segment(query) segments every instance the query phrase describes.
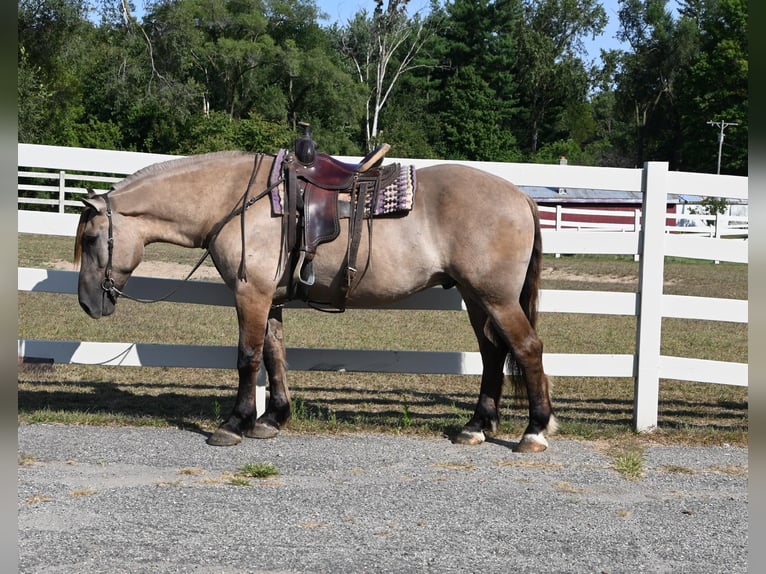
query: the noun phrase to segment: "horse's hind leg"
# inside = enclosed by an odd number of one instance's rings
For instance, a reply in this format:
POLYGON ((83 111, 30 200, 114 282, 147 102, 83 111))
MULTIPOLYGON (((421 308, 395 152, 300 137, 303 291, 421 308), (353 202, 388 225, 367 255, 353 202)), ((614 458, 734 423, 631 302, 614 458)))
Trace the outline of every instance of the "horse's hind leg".
POLYGON ((514 450, 518 452, 537 452, 547 449, 548 443, 542 431, 555 432, 556 422, 551 405, 549 380, 544 372, 542 362, 543 344, 518 303, 503 307, 496 307, 490 310, 496 328, 507 338, 511 351, 511 358, 520 371, 520 377, 526 385, 526 393, 528 400, 530 421, 519 444, 514 450))
POLYGON ((466 305, 471 323, 479 344, 479 348, 483 364, 480 393, 474 414, 458 435, 454 438, 454 442, 462 444, 479 444, 485 441, 485 431, 495 432, 499 423, 499 406, 504 378, 504 367, 509 347, 501 337, 492 337, 485 330, 488 315, 476 304, 466 300, 466 305))
POLYGON ((275 307, 270 310, 263 352, 263 363, 268 375, 270 394, 266 410, 255 422, 253 426, 244 430, 245 436, 256 438, 274 438, 279 432, 280 428, 288 422, 291 416, 291 401, 286 379, 286 353, 283 332, 282 307, 275 307))

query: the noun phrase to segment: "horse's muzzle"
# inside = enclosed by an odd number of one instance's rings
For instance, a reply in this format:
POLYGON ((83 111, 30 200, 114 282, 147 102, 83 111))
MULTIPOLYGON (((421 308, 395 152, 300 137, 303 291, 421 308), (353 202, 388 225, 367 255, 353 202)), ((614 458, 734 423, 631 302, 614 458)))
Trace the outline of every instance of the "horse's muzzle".
POLYGON ((92 318, 96 319, 108 316, 114 313, 115 309, 115 303, 110 295, 104 292, 97 297, 90 299, 79 297, 79 303, 82 309, 92 318))

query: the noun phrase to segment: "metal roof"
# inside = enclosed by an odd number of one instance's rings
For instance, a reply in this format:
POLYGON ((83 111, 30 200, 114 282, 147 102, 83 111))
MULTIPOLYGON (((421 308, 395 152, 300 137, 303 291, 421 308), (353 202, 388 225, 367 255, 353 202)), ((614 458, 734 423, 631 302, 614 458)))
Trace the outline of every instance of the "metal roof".
MULTIPOLYGON (((643 200, 643 193, 638 191, 608 190, 581 188, 561 188, 541 186, 518 186, 537 202, 556 203, 584 203, 601 202, 612 203, 641 204, 643 200)), ((667 202, 671 204, 700 203, 703 197, 697 195, 669 193, 667 202)), ((728 203, 732 204, 747 203, 746 201, 730 198, 728 203)))

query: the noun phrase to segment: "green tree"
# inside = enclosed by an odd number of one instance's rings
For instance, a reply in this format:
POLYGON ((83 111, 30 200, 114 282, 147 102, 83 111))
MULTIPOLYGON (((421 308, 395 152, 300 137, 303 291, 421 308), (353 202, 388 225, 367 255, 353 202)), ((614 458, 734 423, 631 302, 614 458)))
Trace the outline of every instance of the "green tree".
POLYGON ((443 32, 435 51, 441 65, 433 74, 438 84, 428 108, 438 120, 433 146, 442 157, 457 159, 509 161, 518 160, 520 156, 514 132, 518 112, 513 60, 516 38, 513 32, 521 12, 520 0, 455 0, 445 4, 446 19, 443 32))
POLYGON ((621 53, 620 69, 616 77, 617 87, 616 92, 618 109, 625 119, 629 118, 635 130, 634 145, 634 163, 638 166, 651 159, 664 159, 669 161, 674 169, 680 164, 680 120, 678 102, 678 89, 684 77, 684 70, 690 65, 696 51, 696 45, 693 30, 686 26, 679 26, 666 6, 666 0, 620 0, 620 30, 617 37, 627 43, 631 50, 621 53))
POLYGON ((708 125, 708 121, 734 123, 738 125, 726 128, 721 160, 721 173, 747 175, 748 99, 748 8, 746 0, 689 0, 681 4, 681 22, 697 30, 699 51, 692 64, 687 70, 679 90, 683 108, 681 119, 683 168, 690 171, 716 172, 719 127, 708 125))
POLYGON ((416 13, 411 19, 406 12, 410 0, 391 0, 384 6, 386 0, 375 0, 375 9, 371 16, 363 9, 345 26, 335 29, 337 37, 337 47, 350 61, 358 81, 364 86, 366 95, 365 108, 365 143, 369 150, 378 145, 381 115, 394 89, 403 76, 420 67, 430 65, 417 57, 435 30, 436 19, 422 18, 416 13))
MULTIPOLYGON (((523 17, 518 20, 514 31, 518 39, 515 57, 516 82, 518 86, 519 102, 523 110, 523 129, 519 130, 525 148, 532 153, 536 152, 542 141, 547 142, 573 137, 572 132, 582 127, 588 118, 581 104, 587 101, 591 78, 580 56, 584 53, 583 38, 600 34, 606 25, 606 14, 600 3, 595 0, 543 0, 534 2, 528 1, 523 2, 523 17)), ((584 139, 583 133, 573 139, 584 139)))
POLYGON ((83 0, 20 0, 18 12, 18 66, 19 140, 23 142, 73 146, 114 145, 114 126, 88 117, 84 105, 84 82, 95 52, 92 42, 94 27, 87 19, 89 4, 83 0))

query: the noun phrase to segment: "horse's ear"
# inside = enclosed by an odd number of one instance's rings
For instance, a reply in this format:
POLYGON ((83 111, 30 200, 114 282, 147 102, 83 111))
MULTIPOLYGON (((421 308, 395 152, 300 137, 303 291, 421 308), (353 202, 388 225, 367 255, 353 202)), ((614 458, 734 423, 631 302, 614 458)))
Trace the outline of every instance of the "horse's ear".
POLYGON ((105 204, 102 198, 98 196, 92 188, 87 188, 88 196, 85 198, 80 198, 86 207, 94 210, 99 213, 105 204))
POLYGON ((81 200, 87 209, 88 208, 92 209, 96 211, 100 210, 98 208, 93 201, 89 198, 81 198, 81 200))

